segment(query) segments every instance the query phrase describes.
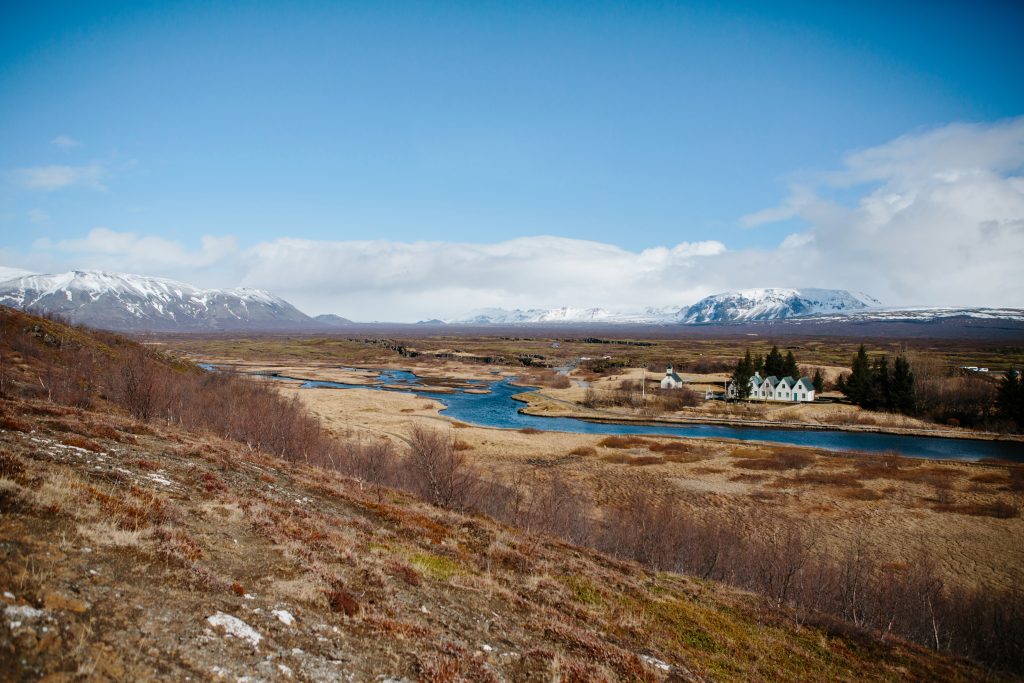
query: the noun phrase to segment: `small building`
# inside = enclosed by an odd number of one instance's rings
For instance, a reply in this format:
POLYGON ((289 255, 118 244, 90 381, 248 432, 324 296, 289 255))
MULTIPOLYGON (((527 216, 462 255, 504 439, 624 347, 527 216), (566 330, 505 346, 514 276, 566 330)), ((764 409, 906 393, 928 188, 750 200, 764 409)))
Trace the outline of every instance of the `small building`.
MULTIPOLYGON (((812 380, 806 376, 796 379, 789 377, 780 378, 773 376, 762 378, 756 371, 750 380, 750 386, 749 399, 754 400, 798 402, 813 402, 815 398, 815 391, 812 380)), ((729 382, 726 391, 726 398, 736 398, 738 394, 734 382, 729 382)))
POLYGON ((669 365, 666 369, 666 373, 659 384, 662 389, 674 389, 681 388, 684 384, 682 379, 674 370, 673 366, 669 365))

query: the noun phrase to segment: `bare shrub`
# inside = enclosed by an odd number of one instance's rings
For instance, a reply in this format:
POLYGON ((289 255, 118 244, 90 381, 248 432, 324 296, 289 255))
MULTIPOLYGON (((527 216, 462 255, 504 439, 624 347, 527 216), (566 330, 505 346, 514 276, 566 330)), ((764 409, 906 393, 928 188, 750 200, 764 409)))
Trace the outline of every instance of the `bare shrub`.
POLYGON ((353 595, 341 585, 334 585, 326 594, 329 607, 332 612, 344 613, 348 617, 356 616, 359 612, 360 608, 359 603, 353 595))
POLYGON ((439 506, 454 509, 466 509, 472 502, 478 479, 466 462, 465 455, 455 450, 449 434, 416 425, 410 435, 410 445, 406 461, 412 489, 427 501, 439 506))
POLYGON ((679 411, 688 407, 694 407, 702 403, 702 399, 689 387, 684 386, 672 389, 658 389, 655 393, 655 404, 658 409, 663 412, 672 412, 679 411))
POLYGON ((561 389, 572 387, 572 382, 568 376, 550 369, 532 369, 518 375, 517 380, 520 384, 561 389))

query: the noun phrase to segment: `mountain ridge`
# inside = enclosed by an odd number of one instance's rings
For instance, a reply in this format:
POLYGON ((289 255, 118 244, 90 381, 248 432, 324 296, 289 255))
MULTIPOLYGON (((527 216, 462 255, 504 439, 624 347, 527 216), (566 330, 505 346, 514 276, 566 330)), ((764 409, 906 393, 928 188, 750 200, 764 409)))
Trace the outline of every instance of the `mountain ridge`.
POLYGON ((759 288, 725 292, 707 297, 690 306, 650 307, 635 311, 613 311, 603 308, 581 308, 563 307, 547 309, 507 309, 494 308, 475 310, 465 317, 446 321, 455 324, 524 324, 547 323, 621 323, 666 325, 778 319, 848 311, 861 311, 880 306, 880 301, 862 293, 853 294, 845 290, 813 288, 798 289, 776 288, 759 288))
POLYGON ((319 323, 284 300, 266 291, 252 288, 200 289, 189 284, 169 279, 94 270, 73 270, 64 273, 24 275, 0 282, 0 304, 23 310, 37 311, 66 318, 70 322, 123 331, 205 331, 307 327, 320 327, 319 323))

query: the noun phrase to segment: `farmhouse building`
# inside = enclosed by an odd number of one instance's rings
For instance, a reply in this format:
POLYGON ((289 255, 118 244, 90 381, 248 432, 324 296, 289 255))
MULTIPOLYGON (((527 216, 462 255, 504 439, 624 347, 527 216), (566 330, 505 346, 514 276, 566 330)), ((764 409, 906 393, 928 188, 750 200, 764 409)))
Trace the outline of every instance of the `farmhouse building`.
POLYGON ((683 385, 683 380, 674 370, 673 366, 669 365, 666 370, 666 374, 659 384, 662 389, 672 389, 681 388, 683 385))
MULTIPOLYGON (((772 376, 762 378, 756 371, 750 380, 750 386, 749 399, 754 400, 800 402, 811 402, 815 400, 815 392, 812 380, 806 376, 799 379, 788 377, 779 378, 772 376)), ((727 385, 726 398, 736 398, 737 394, 735 383, 731 382, 727 385)))

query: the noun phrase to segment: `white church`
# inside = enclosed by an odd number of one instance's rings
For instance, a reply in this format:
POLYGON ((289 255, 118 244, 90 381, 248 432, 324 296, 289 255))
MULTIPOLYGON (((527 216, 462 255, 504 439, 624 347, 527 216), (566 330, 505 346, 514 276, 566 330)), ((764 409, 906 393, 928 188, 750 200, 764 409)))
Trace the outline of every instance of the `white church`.
POLYGON ((666 369, 666 373, 659 384, 662 389, 674 389, 681 388, 684 383, 682 379, 674 370, 673 366, 669 365, 666 369))
MULTIPOLYGON (((756 371, 750 380, 750 386, 749 399, 754 400, 798 402, 813 402, 815 398, 815 391, 812 380, 805 376, 798 379, 791 377, 778 378, 774 376, 762 378, 756 371)), ((732 399, 737 397, 737 390, 734 382, 729 382, 726 391, 726 397, 732 399)))

